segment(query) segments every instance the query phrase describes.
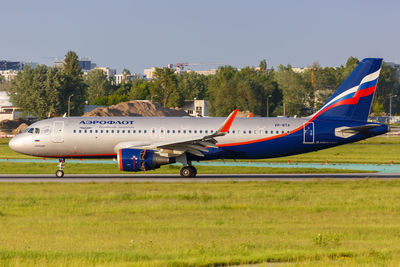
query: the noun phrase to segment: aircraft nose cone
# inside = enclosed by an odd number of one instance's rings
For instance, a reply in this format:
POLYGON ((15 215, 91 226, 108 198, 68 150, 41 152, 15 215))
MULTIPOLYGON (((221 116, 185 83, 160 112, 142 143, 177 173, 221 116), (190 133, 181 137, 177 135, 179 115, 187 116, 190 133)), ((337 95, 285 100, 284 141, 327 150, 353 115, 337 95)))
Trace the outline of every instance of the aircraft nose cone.
POLYGON ((22 147, 22 142, 21 138, 19 138, 18 136, 13 138, 9 141, 9 146, 12 150, 16 152, 20 152, 22 147))

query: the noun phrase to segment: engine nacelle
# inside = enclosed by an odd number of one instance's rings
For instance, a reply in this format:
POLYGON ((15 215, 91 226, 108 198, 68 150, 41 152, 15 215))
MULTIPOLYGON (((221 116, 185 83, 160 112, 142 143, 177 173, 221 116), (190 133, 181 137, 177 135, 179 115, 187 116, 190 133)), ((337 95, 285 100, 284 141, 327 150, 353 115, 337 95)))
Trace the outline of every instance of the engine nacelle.
POLYGON ((158 168, 162 165, 173 163, 175 163, 174 158, 170 158, 161 156, 156 154, 154 150, 150 150, 134 149, 124 148, 126 149, 120 149, 117 156, 119 169, 122 171, 143 171, 152 170, 158 168))

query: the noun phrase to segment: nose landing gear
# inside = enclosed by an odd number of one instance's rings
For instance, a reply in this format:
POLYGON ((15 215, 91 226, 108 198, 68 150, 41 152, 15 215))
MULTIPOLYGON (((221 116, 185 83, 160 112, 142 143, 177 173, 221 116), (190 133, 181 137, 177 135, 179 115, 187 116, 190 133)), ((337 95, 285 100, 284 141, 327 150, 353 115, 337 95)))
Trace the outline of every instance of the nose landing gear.
POLYGON ((65 160, 65 158, 59 158, 59 165, 58 163, 59 170, 57 170, 55 174, 57 178, 62 178, 64 175, 64 171, 63 171, 65 160))

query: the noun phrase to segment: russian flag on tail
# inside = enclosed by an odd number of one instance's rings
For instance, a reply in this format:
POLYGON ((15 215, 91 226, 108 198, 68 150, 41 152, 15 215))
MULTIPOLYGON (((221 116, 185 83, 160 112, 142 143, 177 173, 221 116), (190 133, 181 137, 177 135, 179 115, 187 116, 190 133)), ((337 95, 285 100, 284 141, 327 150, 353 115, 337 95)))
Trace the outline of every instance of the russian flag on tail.
POLYGON ((311 120, 318 119, 322 120, 327 119, 349 120, 366 121, 368 117, 373 97, 376 87, 382 64, 382 59, 378 58, 367 58, 362 60, 345 81, 340 86, 320 110, 313 115, 311 120))

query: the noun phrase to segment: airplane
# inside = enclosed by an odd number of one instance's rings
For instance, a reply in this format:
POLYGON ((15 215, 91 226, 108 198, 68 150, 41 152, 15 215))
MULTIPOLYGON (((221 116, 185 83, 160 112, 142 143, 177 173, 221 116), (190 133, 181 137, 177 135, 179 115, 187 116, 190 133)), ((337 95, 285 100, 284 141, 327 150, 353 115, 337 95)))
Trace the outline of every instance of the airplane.
POLYGON ((192 162, 197 161, 221 159, 261 159, 287 156, 315 151, 354 142, 389 132, 388 125, 367 121, 382 63, 381 58, 365 58, 353 71, 319 110, 311 116, 302 118, 279 117, 275 118, 267 117, 236 118, 238 110, 234 110, 227 118, 211 117, 59 117, 36 122, 29 126, 24 133, 19 134, 10 140, 9 147, 16 152, 37 157, 59 158, 59 162, 56 177, 64 177, 64 164, 66 158, 116 158, 121 171, 135 172, 152 170, 166 164, 179 163, 183 165, 180 171, 181 177, 196 177, 197 171, 192 162))

